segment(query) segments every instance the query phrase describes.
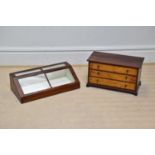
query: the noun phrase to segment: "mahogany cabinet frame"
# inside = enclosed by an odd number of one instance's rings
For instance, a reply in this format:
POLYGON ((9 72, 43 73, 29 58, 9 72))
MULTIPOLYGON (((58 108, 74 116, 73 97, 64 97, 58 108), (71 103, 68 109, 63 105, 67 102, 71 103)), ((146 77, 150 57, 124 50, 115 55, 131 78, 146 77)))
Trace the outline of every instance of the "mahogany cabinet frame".
POLYGON ((11 89, 21 103, 23 103, 35 100, 49 96, 64 92, 69 91, 80 88, 80 82, 73 69, 71 65, 67 62, 60 62, 62 63, 58 63, 50 65, 38 67, 21 71, 10 73, 10 85, 11 89), (24 93, 20 84, 18 80, 23 78, 30 77, 37 75, 39 75, 40 74, 44 74, 47 81, 49 85, 49 88, 37 91, 31 93, 25 94, 24 93), (51 87, 51 85, 47 77, 46 73, 51 73, 55 71, 63 70, 65 69, 69 69, 69 70, 72 75, 74 79, 74 82, 69 83, 54 87, 51 87), (45 69, 48 68, 50 69, 45 69))

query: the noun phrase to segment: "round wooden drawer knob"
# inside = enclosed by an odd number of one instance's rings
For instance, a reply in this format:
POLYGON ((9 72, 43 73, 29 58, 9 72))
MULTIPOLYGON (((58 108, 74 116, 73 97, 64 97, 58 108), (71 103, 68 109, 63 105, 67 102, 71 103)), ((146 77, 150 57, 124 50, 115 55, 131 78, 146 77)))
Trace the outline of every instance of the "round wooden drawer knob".
POLYGON ((98 70, 100 67, 98 64, 97 66, 98 70))
POLYGON ((97 72, 98 75, 100 75, 100 72, 97 72))
POLYGON ((99 80, 99 79, 97 79, 96 81, 98 84, 99 80))

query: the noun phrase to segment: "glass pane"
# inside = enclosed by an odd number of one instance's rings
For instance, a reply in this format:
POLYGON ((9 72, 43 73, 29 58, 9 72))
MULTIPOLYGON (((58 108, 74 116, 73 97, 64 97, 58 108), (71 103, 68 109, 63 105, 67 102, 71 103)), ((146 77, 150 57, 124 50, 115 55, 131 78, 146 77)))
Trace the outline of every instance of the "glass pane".
POLYGON ((19 76, 28 74, 33 73, 34 73, 42 71, 39 69, 35 69, 37 70, 25 71, 20 73, 16 73, 15 76, 19 76))
POLYGON ((66 66, 66 64, 59 64, 57 65, 49 66, 41 68, 44 70, 47 70, 55 68, 62 67, 66 66))
POLYGON ((18 79, 18 80, 20 84, 24 94, 27 94, 39 91, 50 88, 50 87, 44 74, 39 74, 39 75, 28 77, 20 79, 18 79))
POLYGON ((69 69, 62 69, 64 70, 60 70, 49 73, 46 74, 49 80, 52 87, 55 87, 71 83, 73 83, 75 80, 72 74, 69 69))

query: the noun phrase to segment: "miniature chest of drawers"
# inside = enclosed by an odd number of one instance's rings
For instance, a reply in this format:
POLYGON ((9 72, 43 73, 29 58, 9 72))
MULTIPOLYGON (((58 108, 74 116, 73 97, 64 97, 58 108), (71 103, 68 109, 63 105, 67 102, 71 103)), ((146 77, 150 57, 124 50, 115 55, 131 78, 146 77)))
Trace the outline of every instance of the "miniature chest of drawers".
POLYGON ((87 86, 92 86, 97 87, 114 90, 121 91, 134 94, 137 95, 138 93, 138 89, 141 84, 141 81, 140 81, 142 66, 144 59, 143 57, 136 57, 123 55, 106 53, 100 52, 93 52, 89 58, 88 59, 89 64, 88 73, 88 81, 87 86))

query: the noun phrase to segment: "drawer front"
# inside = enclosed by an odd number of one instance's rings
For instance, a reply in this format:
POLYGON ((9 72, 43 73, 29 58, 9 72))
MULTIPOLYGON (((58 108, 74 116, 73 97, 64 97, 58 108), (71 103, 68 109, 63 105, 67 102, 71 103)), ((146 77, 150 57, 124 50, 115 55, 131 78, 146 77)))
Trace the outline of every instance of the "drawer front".
POLYGON ((137 75, 137 69, 127 67, 123 67, 110 65, 104 64, 94 63, 90 63, 90 69, 100 70, 112 72, 117 73, 127 74, 132 75, 137 75))
POLYGON ((110 79, 123 81, 127 82, 131 82, 135 83, 136 81, 136 77, 135 76, 125 75, 115 73, 111 73, 107 72, 94 70, 90 70, 90 76, 98 77, 102 78, 106 78, 110 79))
POLYGON ((100 85, 108 86, 117 88, 121 88, 129 90, 135 90, 135 84, 133 83, 128 83, 116 81, 114 80, 104 79, 92 77, 89 77, 89 83, 100 85))

